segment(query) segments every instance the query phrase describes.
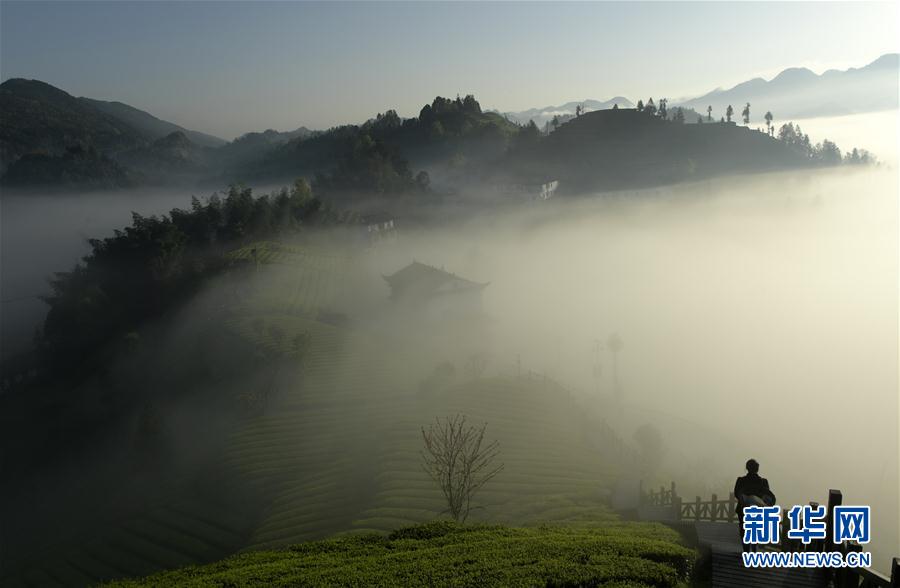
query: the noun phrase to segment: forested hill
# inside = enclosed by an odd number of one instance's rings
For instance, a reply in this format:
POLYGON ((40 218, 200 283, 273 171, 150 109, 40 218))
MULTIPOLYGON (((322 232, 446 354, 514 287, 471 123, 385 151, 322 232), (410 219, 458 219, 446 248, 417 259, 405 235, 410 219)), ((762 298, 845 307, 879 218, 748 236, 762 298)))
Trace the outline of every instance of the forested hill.
POLYGON ((73 147, 96 150, 105 156, 113 156, 120 152, 145 146, 174 132, 184 133, 191 141, 201 146, 214 147, 226 144, 222 139, 187 129, 125 104, 75 97, 60 89, 41 81, 13 78, 0 84, 0 172, 24 155, 37 153, 49 156, 60 156, 73 147))
POLYGON ((612 109, 588 113, 569 121, 547 137, 511 153, 498 174, 516 178, 529 177, 535 182, 557 179, 570 190, 589 189, 615 189, 662 184, 727 174, 804 167, 820 162, 814 148, 799 149, 773 136, 732 123, 684 124, 634 109, 612 109))
POLYGON ((148 138, 132 125, 106 113, 96 109, 54 86, 35 80, 11 79, 0 84, 0 170, 5 171, 10 164, 24 155, 37 152, 50 155, 61 155, 69 148, 75 146, 93 147, 104 152, 113 152, 136 147, 147 142, 148 138))
POLYGON ((469 164, 490 165, 503 155, 518 134, 526 128, 509 121, 497 113, 483 111, 473 95, 451 99, 439 96, 421 109, 418 117, 403 119, 393 109, 380 114, 361 125, 345 125, 305 137, 299 137, 282 145, 258 161, 248 161, 240 171, 241 175, 279 176, 327 170, 340 167, 370 143, 382 146, 389 152, 400 157, 414 167, 464 167, 469 164))

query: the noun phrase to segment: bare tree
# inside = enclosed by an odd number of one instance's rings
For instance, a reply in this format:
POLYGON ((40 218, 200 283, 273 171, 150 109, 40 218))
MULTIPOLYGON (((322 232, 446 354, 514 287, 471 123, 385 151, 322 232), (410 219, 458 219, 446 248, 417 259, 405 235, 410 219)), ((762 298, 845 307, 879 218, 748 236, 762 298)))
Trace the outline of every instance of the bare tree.
POLYGON ((474 494, 503 469, 504 464, 494 465, 495 460, 499 453, 499 444, 496 440, 486 444, 484 442, 486 423, 479 427, 466 424, 466 416, 458 415, 442 419, 437 417, 427 430, 423 426, 421 430, 425 448, 422 454, 424 470, 439 486, 448 506, 447 511, 457 522, 464 523, 472 509, 471 502, 474 494))

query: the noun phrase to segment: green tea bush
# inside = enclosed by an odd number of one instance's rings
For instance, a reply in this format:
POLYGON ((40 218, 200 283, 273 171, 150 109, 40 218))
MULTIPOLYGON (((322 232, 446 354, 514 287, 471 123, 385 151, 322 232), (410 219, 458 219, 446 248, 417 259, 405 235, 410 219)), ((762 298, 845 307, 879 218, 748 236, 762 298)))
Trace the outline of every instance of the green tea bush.
POLYGON ((545 526, 528 528, 480 525, 464 526, 448 521, 434 521, 394 531, 387 537, 375 534, 361 534, 295 545, 285 550, 248 552, 207 566, 194 566, 133 581, 119 582, 118 586, 417 586, 600 586, 609 588, 644 587, 673 588, 687 581, 697 553, 680 545, 673 530, 658 524, 616 522, 604 527, 545 526))

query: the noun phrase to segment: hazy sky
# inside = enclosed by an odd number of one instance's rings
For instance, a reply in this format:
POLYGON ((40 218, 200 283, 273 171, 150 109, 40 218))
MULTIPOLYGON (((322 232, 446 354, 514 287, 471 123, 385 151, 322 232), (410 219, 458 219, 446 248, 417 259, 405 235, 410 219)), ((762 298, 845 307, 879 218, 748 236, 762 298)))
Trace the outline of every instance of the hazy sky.
POLYGON ((673 99, 695 95, 759 75, 769 78, 785 67, 803 65, 817 71, 863 65, 898 48, 897 3, 844 2, 746 3, 718 2, 589 3, 345 2, 0 2, 0 76, 42 79, 75 95, 122 101, 184 126, 230 138, 250 130, 316 128, 361 121, 391 107, 410 117, 435 96, 474 93, 485 108, 517 110, 590 98, 665 96, 673 99))

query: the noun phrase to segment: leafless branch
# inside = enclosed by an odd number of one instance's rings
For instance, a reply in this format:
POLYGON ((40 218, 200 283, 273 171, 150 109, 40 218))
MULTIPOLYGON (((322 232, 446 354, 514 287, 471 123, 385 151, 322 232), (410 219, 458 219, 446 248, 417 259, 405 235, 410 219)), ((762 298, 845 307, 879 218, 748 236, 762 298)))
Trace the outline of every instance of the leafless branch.
POLYGON ((499 444, 496 440, 486 444, 484 440, 486 424, 480 426, 466 425, 466 416, 456 415, 445 419, 437 418, 427 430, 423 427, 421 431, 425 447, 422 453, 424 470, 438 485, 448 505, 447 511, 457 522, 465 522, 472 508, 472 499, 476 492, 503 470, 504 464, 494 465, 495 460, 499 454, 499 444))

